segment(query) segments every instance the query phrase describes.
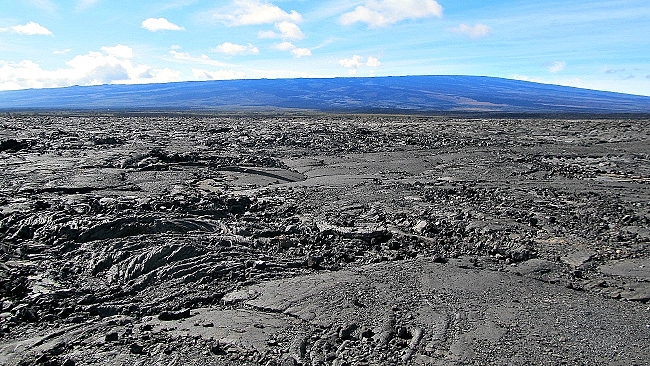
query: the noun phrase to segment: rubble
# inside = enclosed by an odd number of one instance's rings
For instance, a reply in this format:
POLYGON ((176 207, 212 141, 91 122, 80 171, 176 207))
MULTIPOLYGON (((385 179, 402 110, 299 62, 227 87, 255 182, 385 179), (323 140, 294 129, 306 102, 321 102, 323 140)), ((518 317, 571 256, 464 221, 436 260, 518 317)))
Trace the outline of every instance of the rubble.
POLYGON ((647 350, 636 347, 647 338, 647 319, 650 224, 650 125, 646 119, 496 119, 413 116, 291 114, 265 115, 28 114, 0 116, 0 187, 0 364, 167 364, 266 365, 443 364, 500 360, 504 363, 601 363, 615 358, 630 364, 648 359, 647 350))

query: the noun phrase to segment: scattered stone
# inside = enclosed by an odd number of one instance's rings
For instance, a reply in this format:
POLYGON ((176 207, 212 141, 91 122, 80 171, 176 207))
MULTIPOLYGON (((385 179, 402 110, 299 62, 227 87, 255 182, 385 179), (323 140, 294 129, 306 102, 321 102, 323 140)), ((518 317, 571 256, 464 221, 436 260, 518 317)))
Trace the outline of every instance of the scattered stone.
POLYGON ((358 329, 358 325, 355 323, 350 323, 340 329, 338 336, 343 340, 347 340, 351 339, 353 332, 358 329))
POLYGON ((310 350, 309 355, 309 359, 312 365, 318 366, 319 365, 323 365, 326 360, 326 357, 323 351, 325 344, 326 346, 326 341, 322 339, 317 339, 313 344, 310 350))
POLYGON ((132 343, 129 348, 131 353, 140 355, 143 354, 144 354, 144 347, 141 345, 137 343, 132 343))
POLYGON ((411 337, 411 335, 407 328, 404 326, 398 326, 396 330, 396 336, 402 339, 410 339, 411 337))
POLYGON ((390 240, 387 244, 388 249, 391 250, 398 250, 401 248, 401 244, 400 241, 396 240, 390 240))
POLYGON ((139 328, 144 332, 148 332, 153 330, 153 326, 150 324, 144 324, 139 328))
POLYGON ((514 263, 525 261, 531 258, 532 254, 530 250, 524 246, 520 246, 515 248, 508 251, 507 253, 508 257, 512 260, 510 261, 514 263))
POLYGON ((258 270, 262 270, 266 269, 267 263, 264 261, 258 260, 253 262, 252 268, 258 270))
POLYGON ((362 338, 369 339, 373 338, 375 334, 374 333, 372 330, 372 329, 364 327, 364 328, 361 329, 360 333, 362 338))
POLYGON ((307 345, 309 336, 302 334, 297 334, 292 340, 289 349, 289 357, 293 358, 295 362, 304 358, 306 354, 307 345))
POLYGON ((119 336, 118 332, 110 332, 106 334, 104 338, 105 342, 114 342, 118 341, 119 337, 119 336))
POLYGON ((624 259, 610 262, 599 267, 600 271, 605 274, 609 275, 640 279, 646 281, 650 281, 650 258, 637 258, 635 259, 624 259))
POLYGON ((396 321, 394 312, 390 311, 384 320, 382 325, 377 334, 378 338, 378 343, 383 346, 386 346, 392 338, 394 334, 394 332, 396 321))
POLYGON ((43 354, 36 358, 35 363, 38 364, 50 364, 51 360, 50 356, 46 354, 43 354))
POLYGON ((0 152, 6 151, 9 152, 17 152, 26 149, 28 149, 31 145, 29 141, 21 141, 14 139, 9 139, 1 141, 0 142, 0 152))
POLYGON ((281 365, 282 366, 298 366, 299 364, 297 360, 292 356, 287 356, 282 360, 281 365))
POLYGON ((362 302, 361 301, 358 296, 354 296, 352 302, 353 305, 360 308, 365 308, 368 306, 362 302))
POLYGON ((299 234, 301 231, 299 226, 297 225, 288 225, 285 229, 285 233, 290 234, 299 234))
POLYGON ((425 220, 420 220, 413 228, 414 231, 419 234, 423 234, 428 228, 429 226, 429 222, 425 220))
POLYGON ((573 270, 571 273, 571 275, 575 278, 583 278, 583 271, 579 270, 573 270))
POLYGON ((402 361, 406 363, 410 361, 419 345, 424 335, 424 332, 422 328, 416 328, 412 333, 411 341, 409 342, 408 349, 402 357, 402 361))
POLYGON ((586 263, 590 261, 593 257, 594 253, 589 251, 576 251, 560 258, 561 261, 576 268, 581 267, 586 263))
POLYGON ((215 355, 224 355, 228 354, 228 352, 221 344, 217 343, 212 343, 209 348, 211 353, 215 355))
POLYGON ((639 283, 629 284, 626 291, 620 291, 620 297, 624 299, 629 301, 642 302, 650 302, 650 283, 646 282, 637 282, 639 283))
POLYGON ((13 309, 13 314, 18 318, 27 322, 34 322, 38 321, 38 317, 36 313, 32 308, 25 304, 20 304, 22 305, 19 305, 13 309))
POLYGON ((172 311, 164 311, 159 314, 158 317, 159 320, 168 321, 178 320, 188 318, 191 316, 190 311, 190 309, 182 309, 184 310, 172 311))
POLYGON ((438 253, 435 253, 432 257, 431 259, 433 263, 438 263, 443 264, 448 262, 448 260, 438 253))
POLYGON ((562 278, 564 268, 560 263, 535 258, 506 267, 506 270, 527 277, 547 282, 555 282, 562 278))
POLYGON ((323 263, 324 259, 325 258, 321 255, 309 255, 307 259, 307 266, 311 268, 317 269, 321 268, 321 264, 323 263))

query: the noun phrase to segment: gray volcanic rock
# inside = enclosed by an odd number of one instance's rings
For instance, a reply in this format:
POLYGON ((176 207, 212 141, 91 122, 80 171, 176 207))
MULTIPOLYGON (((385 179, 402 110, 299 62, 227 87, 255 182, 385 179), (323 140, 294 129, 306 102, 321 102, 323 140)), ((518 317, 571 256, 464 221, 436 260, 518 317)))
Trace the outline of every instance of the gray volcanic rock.
POLYGON ((650 281, 650 259, 646 258, 641 258, 637 259, 628 259, 611 262, 600 267, 600 271, 606 274, 625 277, 643 279, 641 280, 650 281))
MULTIPOLYGON (((411 349, 415 364, 444 364, 457 363, 486 364, 497 360, 501 364, 537 364, 551 361, 555 363, 593 364, 606 363, 623 355, 630 364, 645 362, 650 356, 650 352, 645 345, 650 341, 648 326, 650 316, 646 310, 627 303, 612 303, 608 300, 502 273, 460 268, 450 264, 433 264, 421 260, 366 266, 354 270, 320 274, 288 280, 278 280, 252 286, 226 295, 223 300, 257 309, 258 313, 250 313, 250 321, 273 314, 279 319, 300 319, 316 333, 340 328, 339 338, 332 341, 338 345, 344 343, 340 333, 353 321, 361 327, 373 329, 375 334, 382 334, 385 316, 396 318, 388 329, 389 337, 420 338, 411 345, 392 339, 388 345, 392 349, 388 354, 399 354, 411 349), (368 306, 360 307, 352 304, 352 296, 368 306)), ((365 340, 358 334, 347 347, 360 349, 365 343, 370 349, 370 363, 389 362, 379 343, 365 340)), ((318 346, 312 335, 307 348, 318 346)), ((222 315, 217 310, 211 316, 218 320, 222 315)))
POLYGON ((643 364, 648 358, 650 225, 650 123, 645 118, 517 119, 369 115, 271 114, 207 114, 203 115, 11 114, 0 115, 0 141, 9 141, 0 155, 0 364, 101 365, 165 364, 247 365, 482 364, 643 364))

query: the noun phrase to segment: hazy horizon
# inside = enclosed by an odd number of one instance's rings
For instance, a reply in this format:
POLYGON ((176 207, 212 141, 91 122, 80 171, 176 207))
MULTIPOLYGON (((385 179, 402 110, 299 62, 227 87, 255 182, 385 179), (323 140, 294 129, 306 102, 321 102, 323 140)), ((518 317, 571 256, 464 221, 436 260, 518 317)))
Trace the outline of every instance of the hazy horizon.
POLYGON ((649 40, 641 35, 650 33, 650 5, 641 0, 609 1, 555 1, 540 3, 521 1, 485 1, 383 0, 309 2, 298 0, 235 0, 231 1, 173 0, 139 3, 123 1, 83 0, 68 2, 49 0, 22 0, 0 4, 0 90, 110 84, 138 84, 209 80, 239 79, 314 78, 425 75, 470 75, 495 77, 639 95, 650 96, 650 75, 649 40))

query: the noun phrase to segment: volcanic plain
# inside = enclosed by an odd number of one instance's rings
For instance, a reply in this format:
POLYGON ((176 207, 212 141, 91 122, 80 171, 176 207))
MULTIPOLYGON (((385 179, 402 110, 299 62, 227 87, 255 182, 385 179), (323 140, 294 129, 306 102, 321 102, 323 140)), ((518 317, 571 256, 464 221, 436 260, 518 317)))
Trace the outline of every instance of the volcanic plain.
POLYGON ((267 114, 3 114, 0 123, 0 364, 9 365, 497 365, 645 365, 650 360, 650 120, 646 118, 491 118, 293 113, 267 114))

